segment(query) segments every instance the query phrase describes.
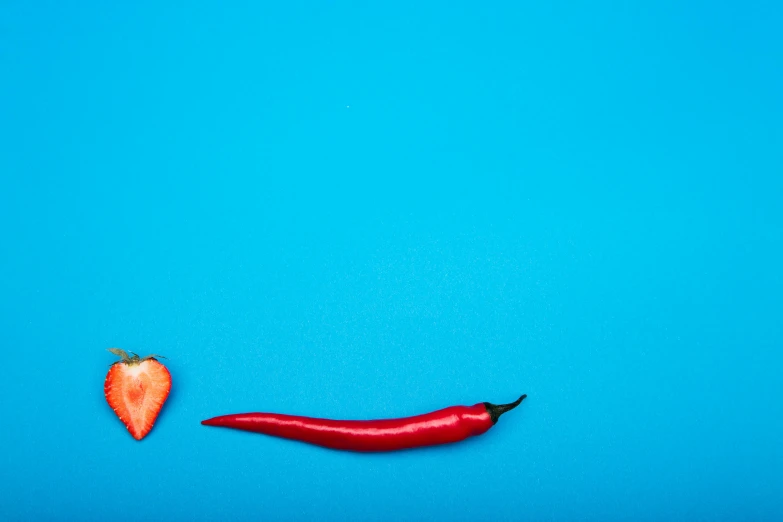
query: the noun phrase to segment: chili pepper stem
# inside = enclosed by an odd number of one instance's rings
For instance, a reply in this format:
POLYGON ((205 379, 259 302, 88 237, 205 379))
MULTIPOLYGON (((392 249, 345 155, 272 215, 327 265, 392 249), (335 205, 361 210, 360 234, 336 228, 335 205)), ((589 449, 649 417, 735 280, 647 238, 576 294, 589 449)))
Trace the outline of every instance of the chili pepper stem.
POLYGON ((511 403, 498 405, 486 402, 484 404, 491 418, 493 425, 496 424, 499 418, 502 414, 507 412, 517 407, 528 395, 524 394, 515 401, 511 403))

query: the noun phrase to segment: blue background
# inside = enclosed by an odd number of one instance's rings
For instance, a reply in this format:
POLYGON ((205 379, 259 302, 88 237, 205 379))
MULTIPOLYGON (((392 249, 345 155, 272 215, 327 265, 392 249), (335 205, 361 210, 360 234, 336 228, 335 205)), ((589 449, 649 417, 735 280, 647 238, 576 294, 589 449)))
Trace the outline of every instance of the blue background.
POLYGON ((325 2, 134 4, 3 1, 0 10, 0 343, 3 360, 0 438, 0 520, 260 520, 780 520, 783 516, 782 300, 783 96, 783 14, 780 2, 605 2, 393 3, 325 2), (262 410, 341 418, 401 417, 451 405, 510 401, 525 391, 530 399, 485 436, 454 446, 381 455, 346 454, 251 434, 201 427, 199 420, 223 413, 262 410), (112 347, 168 356, 175 387, 151 435, 134 442, 105 402, 102 387, 112 347))

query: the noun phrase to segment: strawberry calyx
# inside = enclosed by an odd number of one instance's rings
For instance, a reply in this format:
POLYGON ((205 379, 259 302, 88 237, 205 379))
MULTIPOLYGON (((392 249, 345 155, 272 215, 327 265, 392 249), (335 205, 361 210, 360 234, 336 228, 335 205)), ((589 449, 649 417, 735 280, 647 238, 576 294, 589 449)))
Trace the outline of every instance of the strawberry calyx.
POLYGON ((110 348, 106 350, 122 359, 112 364, 120 364, 135 365, 147 360, 154 360, 157 358, 167 358, 157 354, 152 354, 142 357, 134 352, 130 352, 131 356, 124 350, 117 348, 110 348))

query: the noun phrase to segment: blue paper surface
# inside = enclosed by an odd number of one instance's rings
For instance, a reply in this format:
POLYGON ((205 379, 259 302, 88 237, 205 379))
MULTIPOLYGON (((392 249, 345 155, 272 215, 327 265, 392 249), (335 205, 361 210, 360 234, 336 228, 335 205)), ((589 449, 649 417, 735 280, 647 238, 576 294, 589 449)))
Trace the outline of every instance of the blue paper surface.
POLYGON ((411 2, 186 3, 8 2, 0 6, 0 380, 0 520, 782 520, 783 475, 781 384, 783 134, 781 5, 774 2, 541 3, 411 2), (202 418, 256 410, 336 418, 368 419, 412 415, 456 404, 511 401, 523 392, 529 398, 485 435, 453 446, 378 455, 342 453, 259 435, 202 427, 202 418), (173 377, 173 391, 150 436, 137 443, 103 400, 103 383, 113 348, 163 354, 173 377))

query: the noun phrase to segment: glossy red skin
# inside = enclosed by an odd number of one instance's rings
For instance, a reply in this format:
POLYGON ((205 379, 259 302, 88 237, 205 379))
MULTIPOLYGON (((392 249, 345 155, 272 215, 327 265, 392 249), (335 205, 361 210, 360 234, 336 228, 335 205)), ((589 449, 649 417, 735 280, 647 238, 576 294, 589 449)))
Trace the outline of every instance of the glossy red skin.
POLYGON ((205 425, 232 428, 301 441, 333 449, 363 452, 383 452, 458 442, 472 436, 483 434, 494 425, 484 403, 471 406, 455 406, 412 417, 380 420, 334 420, 269 413, 251 413, 227 415, 201 421, 205 425))

